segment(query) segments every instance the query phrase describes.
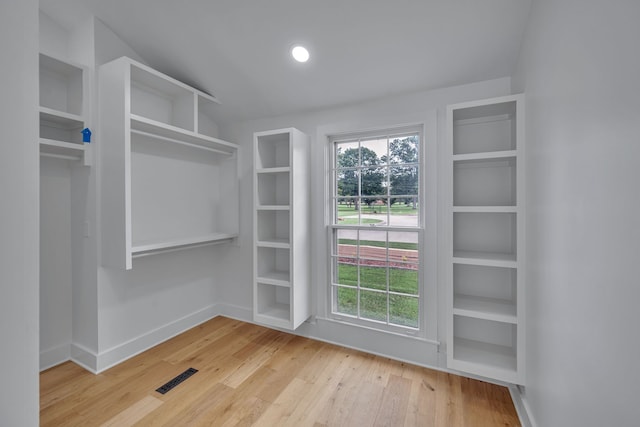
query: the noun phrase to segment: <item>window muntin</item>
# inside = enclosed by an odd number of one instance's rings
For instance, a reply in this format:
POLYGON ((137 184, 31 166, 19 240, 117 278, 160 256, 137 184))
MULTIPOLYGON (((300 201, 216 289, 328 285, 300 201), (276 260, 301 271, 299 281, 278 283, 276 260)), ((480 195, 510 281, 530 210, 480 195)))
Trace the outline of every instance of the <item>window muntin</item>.
POLYGON ((331 312, 334 317, 370 324, 374 323, 387 329, 419 330, 422 323, 421 301, 422 289, 420 277, 422 227, 420 197, 420 145, 421 133, 417 130, 386 136, 380 133, 358 138, 344 139, 332 138, 332 213, 331 236, 332 242, 331 265, 332 272, 331 289, 331 312))

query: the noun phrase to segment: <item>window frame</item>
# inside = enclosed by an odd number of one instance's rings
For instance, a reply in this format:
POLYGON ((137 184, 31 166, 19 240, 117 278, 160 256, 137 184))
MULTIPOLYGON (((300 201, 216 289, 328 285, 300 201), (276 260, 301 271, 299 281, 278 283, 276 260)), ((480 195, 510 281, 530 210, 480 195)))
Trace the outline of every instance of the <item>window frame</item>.
MULTIPOLYGON (((428 308, 425 302, 427 295, 433 293, 427 291, 425 268, 426 247, 425 243, 426 205, 425 142, 425 123, 397 126, 389 126, 361 132, 327 133, 328 153, 328 186, 329 214, 327 218, 328 242, 327 252, 328 262, 328 277, 326 314, 329 319, 386 332, 422 338, 428 336, 427 319, 436 318, 427 313, 428 308), (394 137, 403 137, 417 134, 419 138, 417 162, 399 164, 398 166, 417 167, 418 183, 417 197, 420 203, 416 226, 378 225, 374 226, 375 230, 386 232, 386 249, 390 248, 388 232, 409 232, 417 234, 418 256, 417 266, 418 294, 418 323, 416 328, 390 323, 390 308, 387 297, 386 321, 362 318, 359 313, 354 316, 334 310, 334 290, 344 286, 333 281, 336 276, 337 243, 339 230, 349 230, 356 231, 357 251, 355 260, 360 260, 359 254, 360 230, 371 230, 371 225, 366 224, 346 225, 337 224, 337 201, 346 197, 338 195, 336 143, 357 142, 359 148, 362 140, 387 139, 387 155, 389 155, 389 144, 394 137)), ((398 294, 390 289, 389 254, 387 250, 385 257, 387 288, 383 293, 385 296, 398 294)), ((393 198, 387 186, 385 198, 389 208, 388 199, 393 198)), ((394 164, 385 164, 384 168, 392 168, 394 164)), ((353 199, 367 197, 360 194, 353 199)), ((364 289, 357 285, 354 290, 364 289)), ((387 219, 391 211, 387 208, 387 219)), ((359 163, 356 169, 364 167, 359 163)), ((359 217, 362 210, 360 202, 359 217)), ((358 298, 358 308, 360 303, 358 298)))

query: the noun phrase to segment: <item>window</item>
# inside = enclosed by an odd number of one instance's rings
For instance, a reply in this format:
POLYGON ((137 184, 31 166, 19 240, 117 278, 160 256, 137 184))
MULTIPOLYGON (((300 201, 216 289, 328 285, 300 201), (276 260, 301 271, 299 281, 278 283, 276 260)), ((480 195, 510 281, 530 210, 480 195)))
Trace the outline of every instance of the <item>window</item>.
POLYGON ((331 166, 332 214, 330 229, 331 239, 331 265, 330 304, 332 317, 384 329, 414 333, 420 330, 422 323, 422 301, 423 289, 421 277, 423 222, 422 217, 421 152, 421 127, 354 135, 330 137, 332 156, 331 166))

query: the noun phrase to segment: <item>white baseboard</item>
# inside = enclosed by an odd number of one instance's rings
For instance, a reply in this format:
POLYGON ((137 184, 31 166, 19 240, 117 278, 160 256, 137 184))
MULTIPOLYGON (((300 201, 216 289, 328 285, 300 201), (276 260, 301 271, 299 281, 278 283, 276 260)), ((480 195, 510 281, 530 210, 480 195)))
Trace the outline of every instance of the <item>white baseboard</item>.
POLYGON ((512 399, 522 427, 537 427, 531 415, 530 408, 526 399, 526 397, 519 387, 515 385, 510 385, 509 389, 512 399))
POLYGON ((97 367, 97 360, 98 358, 96 353, 79 344, 72 343, 71 348, 71 360, 75 363, 87 370, 97 375, 96 365, 97 367))
POLYGON ((40 372, 70 360, 71 356, 71 343, 66 343, 40 352, 40 372))
POLYGON ((99 353, 96 361, 95 372, 99 373, 145 351, 198 325, 209 320, 218 315, 218 305, 214 304, 184 317, 155 329, 109 349, 99 353))
POLYGON ((221 303, 223 304, 217 304, 217 315, 218 315, 250 323, 254 323, 253 320, 253 313, 251 309, 244 307, 228 304, 221 303))

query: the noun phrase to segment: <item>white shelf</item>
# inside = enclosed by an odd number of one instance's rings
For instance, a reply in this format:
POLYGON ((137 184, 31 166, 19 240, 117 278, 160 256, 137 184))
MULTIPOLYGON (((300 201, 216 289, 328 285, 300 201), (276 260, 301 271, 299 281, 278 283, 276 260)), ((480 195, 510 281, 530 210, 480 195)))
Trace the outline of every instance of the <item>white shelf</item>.
POLYGON ((264 168, 256 170, 256 173, 261 174, 283 173, 287 173, 290 172, 291 168, 287 166, 288 167, 280 167, 264 168))
POLYGON ((197 148, 207 148, 228 155, 233 155, 238 148, 237 144, 232 143, 208 136, 200 134, 144 117, 133 114, 131 114, 131 126, 132 132, 136 131, 142 133, 185 145, 191 145, 197 148))
POLYGON ((40 141, 40 153, 43 155, 47 155, 52 157, 67 158, 73 160, 80 160, 84 157, 86 149, 85 145, 65 142, 41 138, 40 141))
POLYGON ((273 248, 290 249, 290 243, 289 239, 281 238, 273 238, 269 239, 264 239, 257 241, 257 247, 268 247, 273 248))
POLYGON ((256 279, 258 282, 276 286, 289 287, 291 286, 290 277, 290 272, 285 271, 271 270, 259 274, 256 279))
POLYGON ((453 213, 516 213, 518 209, 516 206, 453 206, 453 213))
POLYGON ((269 211, 289 211, 291 207, 289 206, 291 205, 258 205, 257 207, 256 205, 256 210, 269 211))
POLYGON ((282 322, 282 326, 286 326, 289 322, 290 310, 290 306, 287 304, 278 303, 267 307, 257 313, 257 318, 261 318, 263 323, 282 322))
POLYGON ((451 159, 455 162, 467 161, 478 160, 488 160, 510 158, 514 158, 518 155, 516 150, 502 150, 504 151, 483 152, 453 155, 451 159))
POLYGON ((64 112, 41 106, 39 107, 40 115, 40 120, 60 129, 71 130, 77 129, 81 130, 84 126, 84 121, 83 117, 78 115, 64 112))
POLYGON ((509 378, 515 378, 517 370, 517 359, 515 354, 513 348, 489 343, 460 338, 454 338, 454 353, 453 360, 462 364, 466 364, 467 371, 471 368, 481 371, 496 369, 503 372, 502 375, 507 376, 507 382, 509 378))
POLYGON ((489 266, 513 268, 517 267, 516 254, 472 251, 455 251, 453 255, 453 263, 468 264, 472 265, 489 266))
POLYGON ((483 297, 455 294, 453 306, 453 314, 463 316, 496 321, 515 324, 517 323, 516 306, 513 302, 499 299, 483 297))
POLYGON ((227 242, 238 237, 238 234, 213 233, 205 236, 201 236, 190 238, 183 238, 167 241, 158 242, 140 243, 133 245, 131 251, 134 258, 158 253, 191 248, 222 243, 227 242))

